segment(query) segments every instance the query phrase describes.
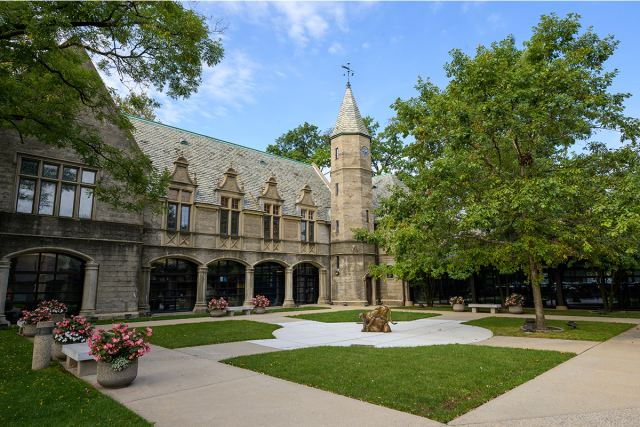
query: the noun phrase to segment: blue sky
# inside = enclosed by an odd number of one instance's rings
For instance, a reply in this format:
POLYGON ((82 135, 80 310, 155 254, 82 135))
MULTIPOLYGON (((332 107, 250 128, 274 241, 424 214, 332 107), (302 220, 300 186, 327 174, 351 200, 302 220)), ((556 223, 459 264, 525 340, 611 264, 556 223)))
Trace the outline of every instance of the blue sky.
MULTIPOLYGON (((384 125, 395 113, 389 106, 398 98, 406 99, 418 95, 414 87, 420 75, 443 88, 447 82, 443 66, 449 59, 448 51, 457 48, 472 56, 478 44, 487 45, 513 34, 519 46, 529 38, 541 15, 554 12, 563 17, 572 12, 580 14, 583 28, 591 26, 601 38, 613 33, 620 42, 618 49, 606 65, 608 69, 617 68, 620 73, 610 91, 636 94, 626 104, 626 115, 640 118, 640 23, 640 2, 199 2, 196 7, 206 15, 225 20, 229 25, 222 38, 226 56, 219 66, 206 69, 198 93, 187 100, 172 100, 155 91, 151 94, 164 104, 157 114, 164 123, 264 151, 279 136, 306 121, 323 129, 333 126, 338 114, 346 83, 341 66, 350 62, 355 74, 351 79, 353 92, 363 116, 370 115, 384 125)), ((611 146, 619 145, 615 134, 601 134, 601 139, 611 146)))

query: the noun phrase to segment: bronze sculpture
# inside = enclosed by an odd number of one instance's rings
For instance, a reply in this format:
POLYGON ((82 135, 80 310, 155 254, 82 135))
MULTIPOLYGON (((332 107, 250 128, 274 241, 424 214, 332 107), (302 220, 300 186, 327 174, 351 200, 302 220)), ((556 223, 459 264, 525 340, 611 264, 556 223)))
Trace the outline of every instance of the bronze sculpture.
POLYGON ((363 319, 363 327, 362 332, 382 332, 386 333, 391 332, 389 324, 390 323, 395 325, 396 323, 391 320, 391 309, 387 306, 379 306, 367 313, 360 313, 359 317, 363 319), (387 312, 389 315, 389 319, 387 319, 387 312))

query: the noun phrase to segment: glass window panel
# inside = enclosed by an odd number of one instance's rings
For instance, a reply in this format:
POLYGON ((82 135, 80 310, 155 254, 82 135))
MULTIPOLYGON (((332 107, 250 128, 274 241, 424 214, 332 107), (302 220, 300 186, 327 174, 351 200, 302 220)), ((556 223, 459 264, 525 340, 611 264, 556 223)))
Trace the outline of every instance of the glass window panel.
POLYGON ((265 213, 270 214, 271 212, 271 205, 267 204, 266 204, 264 208, 265 212, 265 213))
POLYGON ((237 199, 232 199, 232 209, 239 209, 239 200, 237 199))
POLYGON ((308 214, 308 218, 309 220, 313 220, 314 218, 314 213, 313 211, 309 211, 308 214))
POLYGON ((302 210, 301 213, 301 217, 302 219, 306 219, 306 212, 307 212, 306 210, 302 210))
POLYGON ((170 203, 169 205, 168 203, 167 217, 167 221, 166 228, 169 230, 176 230, 177 224, 177 210, 178 206, 179 205, 170 203))
POLYGON ((39 271, 57 271, 55 270, 56 260, 56 254, 54 253, 43 253, 41 254, 40 255, 40 266, 39 271))
POLYGON ((58 260, 57 271, 64 272, 80 272, 82 267, 82 260, 74 257, 68 256, 70 255, 58 254, 58 260))
POLYGON ((178 199, 178 190, 170 189, 168 191, 168 200, 175 201, 179 200, 178 199))
POLYGON ((93 195, 91 189, 86 187, 82 187, 80 193, 80 199, 78 215, 79 218, 88 219, 92 219, 93 195))
POLYGON ((278 217, 273 217, 273 239, 279 239, 279 222, 280 218, 278 217))
POLYGON ((82 178, 81 182, 87 184, 94 184, 95 180, 96 172, 92 171, 84 170, 82 172, 82 178))
POLYGON ((263 219, 264 238, 268 239, 271 238, 271 225, 271 217, 266 215, 263 219))
POLYGON ((231 235, 235 235, 236 236, 238 235, 239 223, 239 212, 231 212, 231 235))
POLYGON ((39 200, 38 209, 38 214, 45 215, 53 215, 54 208, 55 196, 57 185, 56 183, 42 181, 41 183, 39 200))
POLYGON ((59 216, 64 217, 73 217, 75 199, 76 185, 62 184, 61 189, 60 201, 59 212, 59 216))
POLYGON ((309 242, 313 243, 314 241, 315 236, 314 235, 314 224, 313 222, 309 222, 308 227, 308 232, 309 242))
POLYGON ((38 168, 39 162, 35 161, 26 160, 22 160, 21 165, 21 170, 20 172, 21 174, 37 176, 38 174, 38 168))
POLYGON ((35 180, 21 178, 19 183, 17 204, 16 211, 20 213, 33 213, 33 206, 36 183, 35 180))
POLYGON ((222 210, 220 214, 220 234, 228 235, 228 217, 229 211, 222 210))
POLYGON ((305 221, 301 221, 301 240, 302 242, 306 242, 306 230, 307 222, 305 221))
POLYGON ((14 261, 15 264, 14 269, 16 271, 37 271, 38 264, 39 254, 28 254, 30 255, 25 255, 15 258, 14 261))
POLYGON ((184 231, 188 231, 189 229, 190 210, 190 206, 184 206, 184 204, 181 208, 180 230, 184 231))
POLYGON ((181 196, 181 201, 183 202, 190 203, 191 201, 191 192, 186 191, 182 191, 181 196))
POLYGON ((280 209, 280 207, 274 205, 273 208, 273 214, 275 215, 279 215, 280 209))
POLYGON ((176 273, 177 271, 177 259, 169 259, 168 258, 167 263, 166 273, 176 273))
POLYGON ((221 206, 224 207, 229 207, 229 199, 226 197, 222 197, 221 200, 221 206))
POLYGON ((79 169, 75 168, 67 167, 63 167, 62 178, 63 179, 61 180, 77 182, 78 170, 79 169))
POLYGON ((57 179, 58 177, 58 171, 59 167, 56 165, 44 164, 43 166, 42 175, 43 177, 57 179))

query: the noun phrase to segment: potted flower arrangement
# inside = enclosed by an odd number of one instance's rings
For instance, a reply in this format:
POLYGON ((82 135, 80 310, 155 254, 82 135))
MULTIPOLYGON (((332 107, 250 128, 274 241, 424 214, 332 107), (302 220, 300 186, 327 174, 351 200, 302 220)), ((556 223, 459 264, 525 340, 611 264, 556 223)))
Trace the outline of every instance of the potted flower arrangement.
POLYGON ((71 319, 64 319, 61 321, 56 323, 53 336, 54 342, 54 357, 60 360, 64 360, 66 357, 62 350, 63 345, 86 342, 92 333, 92 327, 90 322, 88 322, 86 318, 79 316, 71 316, 71 319))
POLYGON ((24 310, 22 312, 23 317, 19 319, 19 322, 24 322, 24 326, 23 335, 26 337, 31 337, 35 336, 36 332, 36 326, 38 322, 51 320, 51 313, 47 310, 36 309, 32 311, 24 310))
POLYGON ((450 297, 450 305, 452 305, 453 309, 453 311, 458 312, 464 312, 464 298, 460 296, 450 297))
POLYGON ((52 300, 48 301, 41 301, 37 309, 44 310, 48 310, 52 316, 51 320, 58 322, 62 321, 64 319, 67 308, 64 303, 59 302, 56 300, 52 300))
POLYGON ((263 314, 265 313, 265 309, 270 303, 269 299, 264 296, 258 295, 256 295, 252 300, 252 304, 254 308, 254 313, 257 314, 263 314))
POLYGON ((209 309, 210 311, 210 315, 213 317, 220 317, 224 314, 224 309, 228 308, 228 303, 225 299, 221 297, 220 299, 212 299, 208 304, 209 309))
POLYGON ((522 314, 524 301, 524 296, 515 293, 505 298, 505 306, 507 306, 509 310, 509 313, 514 314, 522 314))
POLYGON ((152 335, 152 330, 147 327, 145 332, 138 332, 134 329, 129 329, 127 324, 118 323, 113 325, 113 329, 109 331, 98 329, 96 333, 90 336, 88 343, 90 350, 89 354, 97 361, 97 382, 104 387, 115 388, 127 387, 136 378, 138 370, 137 359, 152 350, 147 338, 152 335))

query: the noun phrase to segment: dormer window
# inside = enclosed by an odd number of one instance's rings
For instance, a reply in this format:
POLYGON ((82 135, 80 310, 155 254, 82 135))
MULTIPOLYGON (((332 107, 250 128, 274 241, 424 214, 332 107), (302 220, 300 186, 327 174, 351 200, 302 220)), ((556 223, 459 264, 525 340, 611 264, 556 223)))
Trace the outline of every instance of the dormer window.
POLYGON ((221 207, 224 208, 220 210, 220 234, 225 235, 237 236, 239 232, 239 222, 240 217, 239 206, 240 199, 236 199, 225 197, 221 197, 221 207), (227 208, 231 206, 230 210, 227 208))
POLYGON ((315 232, 314 211, 308 210, 301 210, 301 219, 302 217, 301 226, 301 241, 304 242, 314 243, 315 239, 315 232))
POLYGON ((264 238, 278 240, 279 238, 280 210, 280 206, 276 205, 266 204, 264 206, 265 215, 263 218, 263 224, 264 238))
POLYGON ((166 229, 171 230, 190 231, 190 218, 192 202, 192 191, 176 189, 169 189, 167 198, 168 200, 168 207, 166 221, 166 229))

